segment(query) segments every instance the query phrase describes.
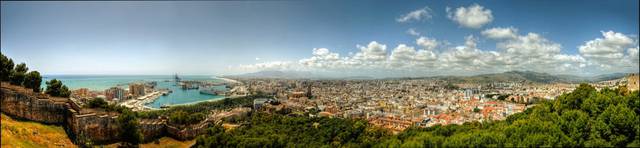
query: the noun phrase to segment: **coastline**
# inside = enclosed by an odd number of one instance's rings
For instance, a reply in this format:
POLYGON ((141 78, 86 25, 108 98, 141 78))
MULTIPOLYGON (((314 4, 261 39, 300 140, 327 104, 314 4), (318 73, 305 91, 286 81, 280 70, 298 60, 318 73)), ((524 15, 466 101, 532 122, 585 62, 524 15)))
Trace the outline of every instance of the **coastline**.
POLYGON ((225 81, 233 83, 237 83, 242 84, 242 82, 232 79, 223 77, 217 77, 215 78, 221 79, 225 81))
MULTIPOLYGON (((215 98, 210 98, 212 99, 198 101, 186 103, 179 104, 167 105, 171 107, 177 106, 190 105, 205 102, 214 102, 223 100, 227 98, 232 99, 234 99, 240 97, 246 97, 241 95, 237 95, 235 96, 227 96, 215 98)), ((156 108, 144 105, 146 106, 144 107, 154 110, 158 110, 161 108, 156 108)))

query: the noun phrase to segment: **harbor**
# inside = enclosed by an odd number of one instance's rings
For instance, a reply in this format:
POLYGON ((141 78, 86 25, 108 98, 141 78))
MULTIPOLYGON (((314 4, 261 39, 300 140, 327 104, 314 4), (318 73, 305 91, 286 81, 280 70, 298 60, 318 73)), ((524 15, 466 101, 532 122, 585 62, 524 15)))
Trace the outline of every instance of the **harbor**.
POLYGON ((144 96, 139 97, 135 99, 133 99, 127 100, 121 103, 120 104, 120 105, 130 108, 134 111, 151 110, 156 109, 158 108, 154 108, 144 105, 154 101, 164 94, 168 93, 168 91, 155 91, 151 93, 144 96))
MULTIPOLYGON (((189 104, 197 102, 218 100, 226 97, 228 89, 226 84, 234 83, 235 80, 223 79, 214 76, 192 75, 178 76, 176 75, 161 75, 139 76, 135 75, 129 76, 124 75, 120 76, 81 75, 79 76, 67 76, 52 75, 43 77, 46 80, 57 79, 63 81, 72 91, 80 91, 73 94, 81 94, 74 97, 79 100, 87 100, 93 98, 103 98, 107 101, 125 106, 137 110, 149 110, 160 109, 163 107, 178 105, 189 104), (131 95, 130 84, 140 84, 145 86, 143 95, 131 95), (124 93, 121 97, 117 97, 113 99, 107 94, 107 89, 119 88, 124 93), (184 87, 184 85, 193 85, 189 87, 184 87)), ((41 85, 46 87, 46 84, 41 85)))
POLYGON ((195 102, 210 100, 214 100, 221 99, 225 97, 224 93, 216 94, 212 94, 202 93, 202 90, 206 90, 208 88, 214 88, 222 91, 226 91, 226 85, 224 85, 224 81, 217 78, 209 76, 210 77, 196 79, 186 76, 181 77, 177 75, 173 76, 173 81, 168 81, 158 82, 158 88, 162 88, 167 89, 173 91, 165 95, 161 95, 151 101, 147 101, 143 104, 146 108, 159 109, 165 107, 177 105, 187 104, 195 102))

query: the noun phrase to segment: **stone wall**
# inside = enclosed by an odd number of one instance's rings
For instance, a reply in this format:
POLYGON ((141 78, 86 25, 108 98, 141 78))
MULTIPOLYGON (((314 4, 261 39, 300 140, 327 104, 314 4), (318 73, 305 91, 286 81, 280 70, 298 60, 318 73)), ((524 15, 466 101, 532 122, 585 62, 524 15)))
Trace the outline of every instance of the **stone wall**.
POLYGON ((165 135, 167 134, 166 129, 166 120, 154 119, 141 119, 139 122, 139 127, 143 136, 144 136, 143 141, 147 142, 160 138, 165 135))
POLYGON ((175 127, 176 126, 167 125, 166 130, 168 135, 173 138, 180 140, 187 140, 195 138, 199 135, 205 134, 206 133, 206 129, 211 123, 212 122, 204 121, 199 124, 190 126, 186 128, 182 129, 175 127))
POLYGON ((66 106, 70 99, 49 97, 45 95, 34 93, 30 90, 25 89, 21 87, 13 86, 5 82, 2 82, 0 97, 0 103, 2 104, 0 107, 1 111, 9 115, 16 117, 39 122, 50 124, 63 124, 65 121, 66 110, 67 112, 66 106))
POLYGON ((115 142, 119 140, 118 135, 119 127, 117 123, 117 119, 118 115, 114 113, 99 112, 89 113, 82 113, 72 109, 69 109, 70 115, 67 119, 68 123, 68 127, 73 133, 77 140, 81 140, 78 142, 82 142, 82 140, 90 140, 95 143, 102 144, 115 142))

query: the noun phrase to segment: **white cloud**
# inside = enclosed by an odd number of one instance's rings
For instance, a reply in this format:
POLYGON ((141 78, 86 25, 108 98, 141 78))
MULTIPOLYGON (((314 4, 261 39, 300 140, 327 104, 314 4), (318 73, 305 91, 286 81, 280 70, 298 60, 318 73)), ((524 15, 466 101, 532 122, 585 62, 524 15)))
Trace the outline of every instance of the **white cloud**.
POLYGON ((483 50, 478 48, 478 38, 472 35, 466 36, 464 42, 454 46, 450 46, 436 39, 422 36, 416 39, 417 46, 413 47, 406 44, 399 44, 388 52, 387 45, 373 41, 369 42, 366 46, 356 45, 357 51, 350 52, 346 57, 325 48, 314 48, 311 52, 311 57, 302 59, 297 62, 278 61, 239 66, 235 69, 248 70, 311 70, 323 72, 332 72, 337 75, 348 74, 358 75, 399 76, 420 76, 438 74, 476 74, 501 72, 511 70, 528 70, 558 74, 565 74, 625 72, 638 69, 638 46, 637 41, 623 34, 611 32, 603 32, 604 37, 592 40, 579 47, 580 54, 566 54, 562 52, 562 46, 536 33, 518 34, 516 28, 511 27, 507 28, 494 28, 485 30, 482 35, 497 41, 495 50, 483 50), (602 62, 601 57, 610 57, 600 55, 611 55, 611 53, 619 53, 610 58, 616 58, 617 62, 602 62), (436 51, 435 48, 439 48, 443 51, 436 51))
POLYGON ((466 36, 465 39, 465 46, 468 48, 475 49, 477 45, 478 38, 477 38, 472 35, 468 35, 470 36, 466 36))
POLYGON ((618 64, 622 64, 621 59, 626 56, 624 54, 625 49, 629 49, 628 53, 633 55, 632 47, 637 43, 631 38, 621 33, 617 33, 612 31, 608 31, 606 32, 602 31, 603 38, 597 38, 593 40, 588 41, 584 44, 578 47, 581 55, 589 59, 602 67, 620 66, 618 64))
POLYGON ((262 60, 258 57, 256 57, 255 60, 257 61, 262 60))
POLYGON ((391 52, 390 59, 390 60, 395 61, 413 60, 414 55, 416 54, 416 51, 414 47, 408 46, 404 44, 400 44, 391 52))
POLYGON ((504 50, 508 53, 512 54, 519 57, 528 58, 535 58, 543 56, 549 56, 553 54, 558 54, 561 50, 562 46, 560 44, 550 41, 536 33, 529 33, 524 36, 518 36, 512 39, 501 42, 498 43, 497 47, 504 50))
POLYGON ((438 55, 432 51, 428 50, 418 50, 414 58, 413 68, 412 66, 411 68, 415 69, 415 71, 429 72, 433 73, 434 72, 432 69, 428 70, 422 68, 437 68, 438 64, 438 55))
POLYGON ((477 29, 482 27, 484 25, 490 23, 493 19, 492 13, 490 9, 485 9, 484 7, 477 4, 474 4, 468 7, 462 7, 456 8, 455 12, 451 10, 447 7, 446 11, 448 15, 448 18, 456 22, 462 26, 464 27, 477 29))
POLYGON ((354 59, 368 61, 380 61, 385 60, 387 55, 386 50, 387 46, 383 44, 381 44, 375 41, 371 41, 367 46, 357 45, 357 48, 361 49, 360 50, 360 52, 356 53, 354 57, 354 59))
POLYGON ((503 28, 497 27, 498 28, 493 28, 482 31, 481 34, 488 38, 495 39, 509 39, 516 38, 518 30, 515 28, 511 27, 507 28, 503 28))
POLYGON ((436 54, 429 50, 418 50, 416 51, 415 47, 410 46, 403 44, 399 44, 391 53, 388 64, 389 68, 395 69, 399 69, 403 68, 408 69, 416 69, 422 67, 433 67, 437 58, 436 54))
POLYGON ((271 61, 273 62, 267 62, 253 64, 243 65, 241 65, 227 68, 232 72, 239 73, 249 72, 253 72, 267 70, 289 70, 294 68, 294 66, 293 62, 287 61, 271 61))
POLYGON ((310 58, 300 60, 299 63, 300 64, 304 66, 310 67, 323 68, 334 68, 338 66, 336 61, 340 61, 340 57, 338 53, 334 53, 329 50, 330 49, 324 48, 314 48, 312 54, 313 56, 310 58))
POLYGON ((628 55, 629 59, 631 62, 632 63, 637 66, 639 63, 640 62, 639 51, 640 48, 637 46, 633 48, 629 48, 628 51, 628 55))
POLYGON ((427 20, 432 18, 431 10, 430 8, 425 6, 425 7, 421 9, 415 10, 406 14, 399 16, 401 17, 396 18, 396 21, 402 23, 414 21, 422 21, 427 20))
POLYGON ((435 39, 421 36, 417 39, 416 40, 416 44, 426 50, 434 50, 439 44, 439 42, 435 39))
POLYGON ((507 28, 494 28, 483 31, 482 34, 487 37, 498 41, 496 46, 500 50, 502 63, 506 64, 505 68, 511 68, 519 70, 530 70, 542 72, 559 73, 568 73, 574 71, 578 68, 584 67, 586 61, 581 55, 569 55, 561 53, 562 45, 549 40, 536 33, 528 33, 525 35, 521 35, 517 34, 518 29, 511 27, 507 28))
POLYGON ((390 58, 389 56, 390 64, 391 68, 404 66, 405 65, 410 65, 412 60, 413 60, 415 55, 416 55, 416 51, 414 47, 408 46, 404 44, 399 44, 391 53, 390 58))
POLYGON ((409 28, 407 31, 407 33, 413 36, 419 36, 420 34, 420 32, 418 32, 413 28, 409 28))
POLYGON ((492 71, 494 64, 501 63, 496 59, 499 59, 499 53, 491 51, 484 51, 476 48, 478 39, 471 35, 465 37, 465 41, 464 46, 457 46, 446 51, 441 55, 441 64, 444 68, 452 70, 473 71, 480 71, 478 70, 487 71, 492 71))

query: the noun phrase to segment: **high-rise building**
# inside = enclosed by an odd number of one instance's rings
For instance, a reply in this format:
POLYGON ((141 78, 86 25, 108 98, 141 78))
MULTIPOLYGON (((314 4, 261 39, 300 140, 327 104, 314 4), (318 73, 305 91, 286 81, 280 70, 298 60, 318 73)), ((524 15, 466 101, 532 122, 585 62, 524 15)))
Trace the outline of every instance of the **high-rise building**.
POLYGON ((312 92, 311 87, 311 83, 309 83, 307 84, 306 97, 308 98, 312 98, 312 93, 311 90, 312 92))
POLYGON ((473 97, 474 91, 470 89, 465 89, 464 92, 464 98, 467 99, 467 100, 472 98, 473 97))
POLYGON ((133 83, 129 85, 129 92, 130 92, 132 96, 136 97, 145 95, 145 88, 144 84, 138 83, 133 83))
POLYGON ((112 100, 117 98, 118 100, 122 100, 124 99, 126 95, 125 94, 125 90, 121 88, 117 87, 112 87, 106 90, 105 91, 105 95, 108 100, 112 100))

